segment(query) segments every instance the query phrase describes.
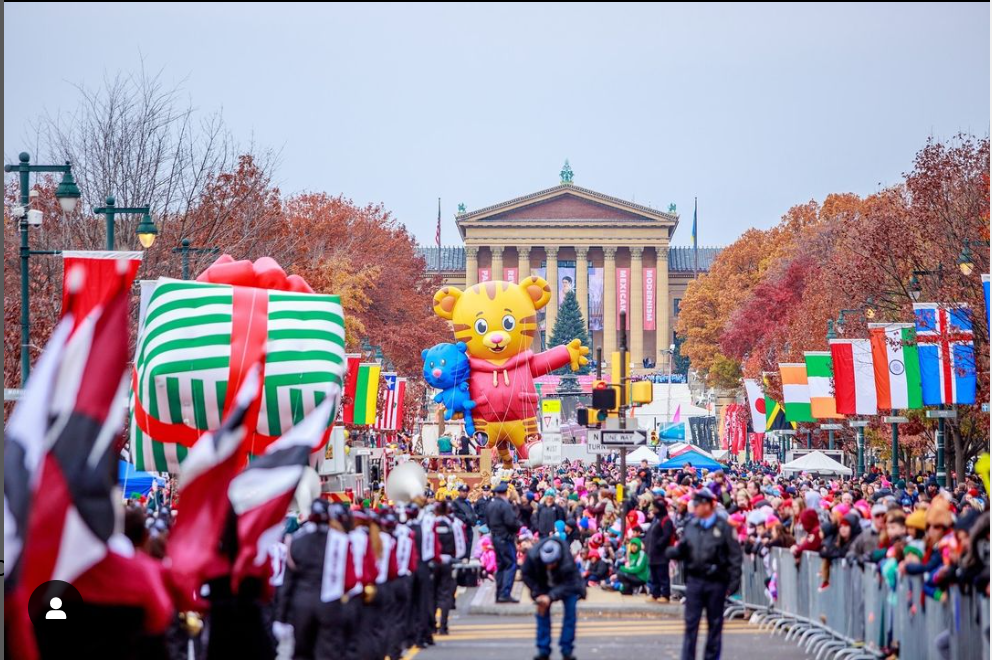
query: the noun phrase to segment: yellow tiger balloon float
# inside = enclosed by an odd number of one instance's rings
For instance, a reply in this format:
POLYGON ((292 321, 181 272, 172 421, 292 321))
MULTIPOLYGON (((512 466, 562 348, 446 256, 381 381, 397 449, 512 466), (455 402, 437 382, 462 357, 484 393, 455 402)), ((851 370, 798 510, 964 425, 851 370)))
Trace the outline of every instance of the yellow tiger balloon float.
POLYGON ((476 429, 488 434, 490 447, 497 448, 504 467, 512 468, 511 444, 521 458, 527 458, 526 437, 538 432, 537 415, 538 398, 533 380, 567 364, 574 371, 587 364, 589 348, 576 339, 567 344, 536 354, 529 349, 538 332, 537 311, 547 305, 551 298, 551 290, 546 280, 538 276, 529 276, 519 284, 502 281, 491 281, 473 285, 464 291, 448 285, 436 292, 433 299, 433 309, 438 316, 452 323, 456 342, 464 342, 470 368, 468 380, 469 394, 474 404, 471 413, 476 429))

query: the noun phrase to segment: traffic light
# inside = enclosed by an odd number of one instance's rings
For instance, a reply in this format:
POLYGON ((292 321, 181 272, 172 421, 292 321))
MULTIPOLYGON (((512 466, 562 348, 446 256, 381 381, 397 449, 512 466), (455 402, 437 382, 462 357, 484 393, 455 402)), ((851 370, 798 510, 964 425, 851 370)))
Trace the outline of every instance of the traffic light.
MULTIPOLYGON (((594 381, 592 391, 592 407, 601 413, 616 410, 618 403, 617 389, 604 381, 594 381)), ((606 419, 600 414, 601 419, 606 419)))
POLYGON ((576 414, 577 422, 580 426, 584 426, 586 427, 590 426, 590 420, 589 416, 592 409, 582 407, 576 410, 576 414))
POLYGON ((653 399, 653 382, 649 380, 630 382, 631 395, 630 399, 633 404, 650 404, 653 399))

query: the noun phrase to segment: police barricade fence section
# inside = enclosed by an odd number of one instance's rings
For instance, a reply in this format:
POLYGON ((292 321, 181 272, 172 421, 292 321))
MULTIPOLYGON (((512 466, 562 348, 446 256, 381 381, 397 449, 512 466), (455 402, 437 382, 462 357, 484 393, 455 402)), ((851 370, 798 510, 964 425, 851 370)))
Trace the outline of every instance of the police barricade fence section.
POLYGON ((925 593, 923 577, 897 575, 891 566, 884 574, 874 563, 863 566, 846 559, 827 561, 808 551, 797 560, 788 549, 772 548, 763 556, 745 554, 740 593, 728 601, 727 616, 749 616, 752 623, 783 634, 819 658, 878 658, 898 650, 900 660, 925 660, 931 658, 958 660, 989 657, 989 598, 965 588, 952 585, 939 601, 925 593))

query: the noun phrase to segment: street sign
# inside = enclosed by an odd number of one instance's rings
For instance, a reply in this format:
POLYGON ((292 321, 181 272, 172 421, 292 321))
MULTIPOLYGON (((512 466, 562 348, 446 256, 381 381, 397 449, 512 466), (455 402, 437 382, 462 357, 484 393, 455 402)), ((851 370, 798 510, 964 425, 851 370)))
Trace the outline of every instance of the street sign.
POLYGON ((830 423, 826 424, 820 424, 821 430, 843 430, 843 425, 836 423, 830 423))
POLYGON ((544 466, 558 466, 562 461, 562 438, 560 434, 556 433, 550 433, 542 436, 543 462, 544 466))
POLYGON ((596 454, 605 454, 610 453, 610 449, 604 447, 602 443, 601 430, 591 429, 587 433, 587 438, 586 443, 588 452, 596 454))
POLYGON ((956 410, 926 410, 926 417, 931 419, 938 418, 953 419, 957 417, 956 410))
POLYGON ((867 420, 850 420, 849 425, 854 428, 864 428, 869 426, 870 422, 867 420))
POLYGON ((647 439, 646 431, 638 429, 631 429, 627 430, 602 430, 602 444, 607 447, 632 447, 634 448, 646 445, 647 439))
POLYGON ((889 424, 895 424, 906 423, 909 421, 907 417, 899 416, 883 416, 883 422, 889 424))
POLYGON ((983 413, 989 413, 990 409, 990 405, 987 401, 981 404, 981 409, 983 413))

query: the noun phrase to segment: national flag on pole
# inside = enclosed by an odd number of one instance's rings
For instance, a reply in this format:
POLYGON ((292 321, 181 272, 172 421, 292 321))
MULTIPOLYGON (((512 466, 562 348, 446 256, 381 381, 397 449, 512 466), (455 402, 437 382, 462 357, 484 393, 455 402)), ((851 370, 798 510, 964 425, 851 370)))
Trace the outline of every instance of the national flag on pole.
POLYGON ((767 372, 763 375, 765 386, 765 406, 766 416, 765 431, 784 430, 795 429, 796 424, 787 420, 784 407, 767 393, 769 389, 768 384, 768 377, 775 372, 767 372))
POLYGON ((440 258, 441 236, 441 200, 439 196, 438 201, 437 228, 436 229, 436 246, 439 248, 437 269, 440 270, 440 258))
POLYGON ((21 405, 25 405, 24 417, 5 431, 5 476, 10 474, 7 462, 24 466, 26 472, 5 487, 6 526, 9 519, 22 546, 18 576, 25 593, 29 594, 39 585, 50 580, 71 582, 106 557, 108 541, 115 530, 117 502, 116 483, 119 437, 124 420, 127 381, 124 377, 128 359, 128 303, 130 291, 126 267, 116 271, 118 283, 105 289, 106 296, 78 323, 70 312, 52 338, 65 347, 50 344, 54 359, 29 381, 29 391, 21 405), (29 502, 17 501, 27 495, 29 502), (67 322, 73 331, 65 331, 67 322), (19 498, 9 498, 16 491, 19 498))
POLYGON ((353 401, 353 416, 350 423, 357 426, 367 425, 372 426, 375 421, 381 369, 380 363, 360 363, 358 368, 353 401))
POLYGON ((922 397, 919 360, 914 325, 903 323, 882 324, 870 323, 869 327, 878 404, 879 408, 888 410, 917 409, 922 407, 922 397))
POLYGON ((804 352, 810 396, 811 415, 816 419, 838 419, 844 417, 837 413, 834 392, 834 378, 831 354, 827 352, 804 352))
POLYGON ((397 388, 396 397, 397 405, 395 414, 396 420, 396 430, 399 431, 404 430, 405 400, 405 393, 407 381, 407 378, 399 378, 397 381, 397 388))
POLYGON ((227 493, 231 508, 236 516, 237 544, 232 575, 234 591, 245 577, 263 577, 268 567, 268 548, 279 540, 285 527, 285 516, 305 470, 309 468, 310 454, 321 445, 329 424, 333 421, 341 395, 341 387, 332 383, 319 405, 300 422, 267 448, 266 452, 231 480, 227 493))
POLYGON ((766 414, 764 394, 761 385, 757 379, 745 379, 744 382, 747 399, 749 404, 752 427, 756 432, 763 432, 766 421, 766 414))
POLYGON ((814 418, 811 412, 811 398, 807 375, 807 369, 805 363, 779 363, 783 386, 783 395, 786 419, 791 422, 813 422, 814 418))
POLYGON ((234 400, 233 405, 219 428, 202 436, 190 450, 183 465, 179 486, 182 511, 170 536, 168 551, 172 566, 172 573, 182 592, 195 593, 204 581, 231 573, 231 559, 220 556, 218 549, 227 521, 229 484, 245 465, 247 457, 244 441, 258 414, 262 384, 260 363, 250 365, 234 400))
POLYGON ((357 387, 359 368, 361 361, 361 354, 346 354, 346 372, 342 407, 342 420, 344 424, 351 425, 354 416, 355 398, 357 387))
POLYGON ((976 397, 976 370, 971 312, 966 304, 914 303, 914 311, 919 358, 923 404, 928 405, 955 404, 974 404, 976 397))
POLYGON ((396 422, 396 416, 397 396, 398 392, 397 385, 398 377, 396 373, 392 372, 387 372, 382 374, 383 387, 383 404, 377 414, 374 429, 386 431, 392 431, 397 429, 396 422))
POLYGON ((837 412, 846 415, 877 415, 878 408, 871 343, 869 339, 832 339, 830 343, 834 372, 835 395, 837 406, 837 412))

